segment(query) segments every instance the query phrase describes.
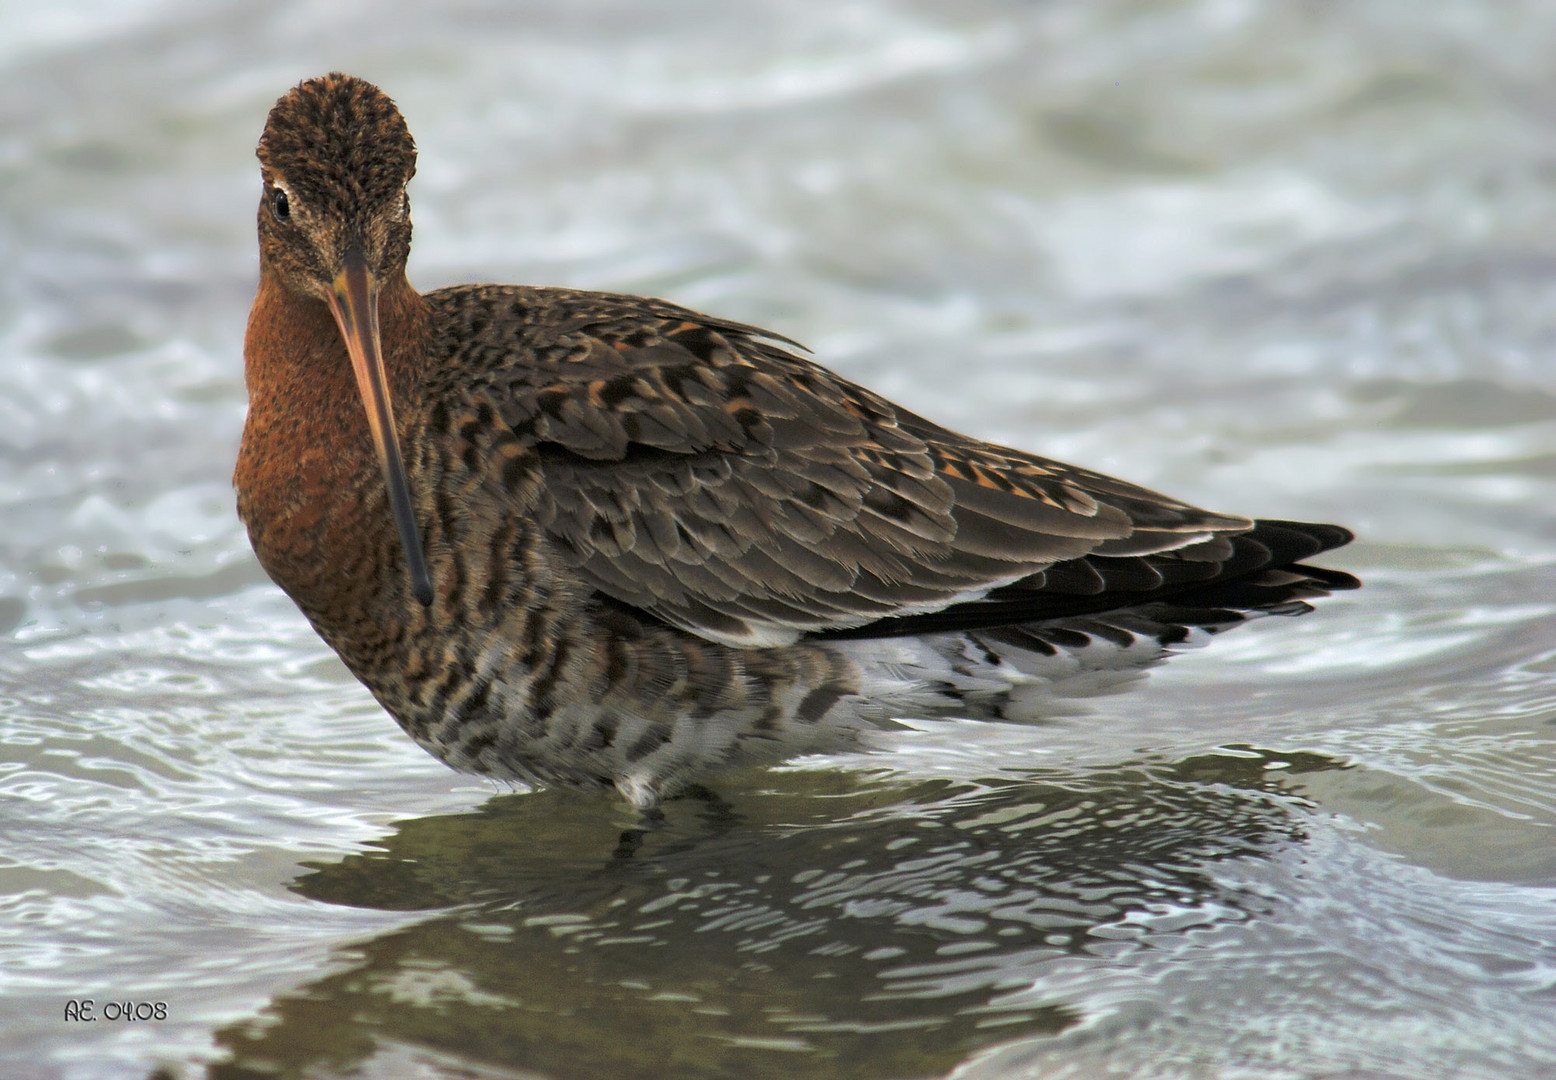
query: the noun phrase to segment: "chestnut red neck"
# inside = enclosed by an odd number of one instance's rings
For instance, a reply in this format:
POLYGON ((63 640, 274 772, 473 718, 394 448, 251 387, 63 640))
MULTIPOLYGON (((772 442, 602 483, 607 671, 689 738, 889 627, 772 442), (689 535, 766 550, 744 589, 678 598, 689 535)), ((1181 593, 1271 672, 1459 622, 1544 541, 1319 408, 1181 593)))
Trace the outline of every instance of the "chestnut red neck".
MULTIPOLYGON (((246 381, 251 401, 234 478, 240 513, 262 565, 329 639, 329 626, 351 633, 395 617, 411 600, 409 577, 369 426, 345 343, 327 302, 288 288, 277 274, 263 269, 245 340, 246 381)), ((429 314, 425 302, 400 273, 380 283, 378 306, 384 370, 397 427, 403 431, 421 407, 421 387, 428 365, 429 314)))

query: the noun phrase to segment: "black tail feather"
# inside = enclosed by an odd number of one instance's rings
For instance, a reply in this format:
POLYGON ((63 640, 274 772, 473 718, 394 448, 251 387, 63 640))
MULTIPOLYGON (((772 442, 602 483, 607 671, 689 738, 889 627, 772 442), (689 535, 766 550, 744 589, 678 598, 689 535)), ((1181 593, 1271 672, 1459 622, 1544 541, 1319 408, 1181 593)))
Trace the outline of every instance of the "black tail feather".
POLYGON ((1169 608, 1189 625, 1211 625, 1238 621, 1239 613, 1297 614, 1311 610, 1308 600, 1360 587, 1360 580, 1342 571, 1306 565, 1302 560, 1349 543, 1354 534, 1338 525, 1259 519, 1249 531, 1229 537, 1231 552, 1219 562, 1191 562, 1176 558, 1173 553, 1122 558, 1091 556, 1055 566, 1033 586, 1023 582, 993 591, 985 598, 926 614, 886 619, 855 628, 813 635, 825 638, 864 638, 939 633, 1027 624, 1140 607, 1169 608), (1112 582, 1138 582, 1146 569, 1163 583, 1152 589, 1108 588, 1112 582), (1093 584, 1101 580, 1102 590, 1083 593, 1069 591, 1078 580, 1093 584))

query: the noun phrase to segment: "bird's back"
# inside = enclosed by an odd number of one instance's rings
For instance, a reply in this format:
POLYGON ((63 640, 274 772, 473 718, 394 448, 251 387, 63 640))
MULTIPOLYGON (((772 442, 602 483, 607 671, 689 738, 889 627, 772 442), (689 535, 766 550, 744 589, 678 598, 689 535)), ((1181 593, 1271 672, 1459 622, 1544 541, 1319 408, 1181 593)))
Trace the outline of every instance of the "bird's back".
POLYGON ((431 392, 510 438, 538 475, 531 512, 547 544, 588 586, 614 601, 705 638, 734 645, 773 645, 808 637, 852 638, 986 628, 1137 606, 1197 592, 1227 606, 1267 610, 1353 582, 1336 572, 1278 571, 1351 539, 1340 527, 1251 520, 1202 510, 1117 479, 948 431, 798 355, 799 346, 761 331, 656 300, 612 294, 509 286, 464 286, 428 293, 436 339, 448 343, 431 392))

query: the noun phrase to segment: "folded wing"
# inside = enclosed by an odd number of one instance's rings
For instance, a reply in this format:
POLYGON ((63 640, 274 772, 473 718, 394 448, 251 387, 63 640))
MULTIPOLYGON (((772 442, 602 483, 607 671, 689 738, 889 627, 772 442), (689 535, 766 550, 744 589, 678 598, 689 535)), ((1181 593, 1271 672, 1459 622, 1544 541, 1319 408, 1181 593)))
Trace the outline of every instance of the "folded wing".
POLYGON ((980 625, 1035 618, 1110 596, 1156 595, 1247 571, 1259 557, 1235 538, 1253 528, 1246 518, 1212 513, 1100 474, 975 440, 939 427, 797 355, 782 338, 661 302, 565 290, 480 287, 432 294, 428 299, 462 308, 462 322, 471 325, 470 306, 502 306, 511 341, 466 340, 461 359, 464 382, 489 401, 523 444, 534 449, 544 479, 537 519, 551 541, 599 592, 708 639, 739 645, 781 644, 806 634, 893 633, 973 619, 980 625))

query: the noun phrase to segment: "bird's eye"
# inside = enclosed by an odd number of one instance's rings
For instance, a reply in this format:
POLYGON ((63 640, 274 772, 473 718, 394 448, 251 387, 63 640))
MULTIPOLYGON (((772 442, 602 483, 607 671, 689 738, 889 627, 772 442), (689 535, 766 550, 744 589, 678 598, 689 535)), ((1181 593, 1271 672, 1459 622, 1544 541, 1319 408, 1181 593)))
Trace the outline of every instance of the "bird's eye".
POLYGON ((278 220, 285 221, 289 219, 290 213, 289 199, 285 191, 278 188, 272 192, 271 203, 273 214, 278 220))

